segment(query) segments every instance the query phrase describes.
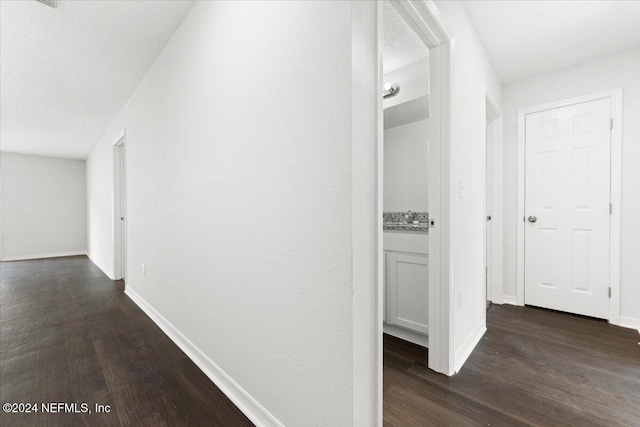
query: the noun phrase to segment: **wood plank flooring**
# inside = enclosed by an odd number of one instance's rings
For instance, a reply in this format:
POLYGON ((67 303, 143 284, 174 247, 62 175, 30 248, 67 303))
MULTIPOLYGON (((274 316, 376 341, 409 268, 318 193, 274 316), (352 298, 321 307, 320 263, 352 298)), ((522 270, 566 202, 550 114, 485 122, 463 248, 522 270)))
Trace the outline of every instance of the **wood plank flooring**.
POLYGON ((492 305, 487 312, 487 332, 461 371, 451 378, 430 371, 426 366, 427 350, 390 336, 384 336, 384 425, 389 427, 424 426, 640 426, 640 336, 637 331, 616 327, 603 321, 536 308, 492 305))
MULTIPOLYGON (((248 426, 250 422, 224 395, 123 292, 123 283, 111 281, 84 256, 32 261, 0 263, 0 402, 80 402, 109 404, 111 413, 7 414, 0 411, 0 426, 248 426)), ((491 306, 488 312, 488 331, 460 373, 450 379, 426 369, 426 349, 388 336, 384 340, 384 425, 390 427, 421 426, 640 426, 640 336, 636 331, 615 327, 601 321, 529 307, 491 306)))
POLYGON ((0 403, 17 402, 87 402, 92 409, 95 403, 111 405, 111 412, 107 414, 86 413, 18 414, 0 412, 0 426, 252 426, 250 422, 236 407, 195 365, 123 292, 124 282, 112 282, 85 256, 31 261, 7 262, 0 263, 0 403))

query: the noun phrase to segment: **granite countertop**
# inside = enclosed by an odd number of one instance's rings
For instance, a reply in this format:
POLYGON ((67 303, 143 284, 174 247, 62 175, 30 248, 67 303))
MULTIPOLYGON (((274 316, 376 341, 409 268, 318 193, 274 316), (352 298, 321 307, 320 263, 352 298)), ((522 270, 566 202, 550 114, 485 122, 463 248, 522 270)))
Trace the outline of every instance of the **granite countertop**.
POLYGON ((407 217, 407 212, 383 212, 383 230, 388 231, 399 231, 422 232, 428 233, 429 229, 429 218, 427 212, 414 212, 412 218, 407 217), (419 221, 416 225, 413 221, 419 221))
POLYGON ((387 222, 383 222, 383 231, 400 231, 423 232, 427 232, 428 234, 429 228, 429 224, 427 223, 410 224, 406 223, 387 222))

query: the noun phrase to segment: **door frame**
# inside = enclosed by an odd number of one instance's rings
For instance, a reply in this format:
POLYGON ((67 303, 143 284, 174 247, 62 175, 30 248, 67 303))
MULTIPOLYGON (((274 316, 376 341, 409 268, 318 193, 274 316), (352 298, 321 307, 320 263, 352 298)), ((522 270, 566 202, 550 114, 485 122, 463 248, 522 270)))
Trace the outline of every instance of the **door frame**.
POLYGON ((571 98, 518 110, 517 131, 517 238, 516 251, 517 259, 516 270, 517 274, 516 291, 516 304, 521 306, 525 304, 525 198, 525 121, 526 115, 553 109, 607 98, 611 98, 611 114, 613 122, 611 133, 611 184, 610 199, 613 208, 610 217, 610 249, 609 272, 611 292, 608 322, 616 325, 620 325, 620 296, 621 228, 622 150, 622 136, 623 90, 620 88, 571 98))
POLYGON ((485 160, 487 166, 485 178, 486 183, 485 212, 492 217, 491 221, 485 221, 485 242, 486 286, 486 300, 498 304, 503 304, 503 178, 502 155, 503 115, 490 98, 486 96, 486 118, 485 147, 486 151, 485 160))
POLYGON ((113 167, 112 220, 112 228, 113 234, 112 238, 114 274, 114 280, 120 280, 126 278, 126 231, 127 209, 126 168, 126 129, 123 129, 120 135, 113 143, 113 167), (119 218, 125 217, 124 221, 119 218))
MULTIPOLYGON (((368 2, 352 0, 352 181, 352 213, 353 355, 353 426, 382 426, 382 357, 384 266, 382 238, 383 128, 381 38, 381 24, 382 2, 368 2)), ((446 28, 434 3, 429 0, 410 1, 404 0, 391 0, 394 6, 430 49, 430 113, 429 200, 430 220, 434 220, 429 239, 429 312, 430 346, 428 366, 432 369, 450 376, 454 373, 453 354, 453 304, 452 273, 450 265, 452 228, 450 210, 452 173, 453 127, 454 39, 446 28)))
MULTIPOLYGON (((450 265, 452 250, 452 231, 450 208, 454 168, 451 154, 454 150, 453 126, 454 38, 447 29, 433 1, 424 1, 390 0, 394 7, 421 39, 429 51, 430 76, 429 111, 428 201, 430 226, 429 233, 429 340, 428 367, 437 372, 450 376, 455 374, 453 340, 453 326, 454 304, 452 272, 450 265)), ((378 190, 378 198, 382 200, 383 186, 380 180, 378 190)), ((378 97, 382 100, 382 80, 380 80, 378 97)), ((383 136, 381 128, 378 140, 382 146, 383 136)), ((384 290, 384 280, 379 280, 379 286, 384 290)), ((382 163, 378 175, 382 177, 382 163)), ((378 210, 382 217, 382 204, 378 210)), ((382 224, 378 228, 381 235, 382 224)))

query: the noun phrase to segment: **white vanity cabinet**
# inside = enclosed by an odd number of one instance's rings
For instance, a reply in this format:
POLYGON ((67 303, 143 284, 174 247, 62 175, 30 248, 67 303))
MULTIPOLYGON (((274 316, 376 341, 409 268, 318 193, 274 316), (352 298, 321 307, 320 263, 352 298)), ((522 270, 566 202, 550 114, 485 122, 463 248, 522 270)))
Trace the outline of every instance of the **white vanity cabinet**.
POLYGON ((428 284, 428 235, 424 233, 389 231, 384 232, 385 282, 385 295, 384 331, 389 334, 426 347, 428 343, 428 307, 429 303, 428 284))
POLYGON ((428 334, 428 256, 424 254, 417 254, 388 251, 385 255, 386 259, 386 289, 387 293, 386 314, 387 323, 409 329, 422 334, 428 334))

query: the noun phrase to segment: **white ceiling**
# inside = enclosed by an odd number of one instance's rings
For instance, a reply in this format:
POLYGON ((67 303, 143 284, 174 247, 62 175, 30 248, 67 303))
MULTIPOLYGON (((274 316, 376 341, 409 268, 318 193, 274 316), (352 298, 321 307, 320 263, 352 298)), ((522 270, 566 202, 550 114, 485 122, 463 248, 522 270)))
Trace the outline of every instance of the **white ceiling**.
POLYGON ((125 1, 117 0, 71 1, 61 0, 56 10, 34 0, 2 1, 0 6, 0 149, 5 151, 73 158, 86 158, 128 99, 152 63, 193 5, 194 0, 176 1, 125 1))
POLYGON ((475 0, 462 2, 501 81, 506 83, 569 66, 610 54, 640 46, 640 0, 624 1, 604 0, 594 1, 572 0, 539 1, 531 0, 475 0))
POLYGON ((383 1, 383 28, 382 41, 383 63, 383 71, 385 74, 417 61, 428 56, 428 50, 424 44, 397 11, 389 1, 383 1))

